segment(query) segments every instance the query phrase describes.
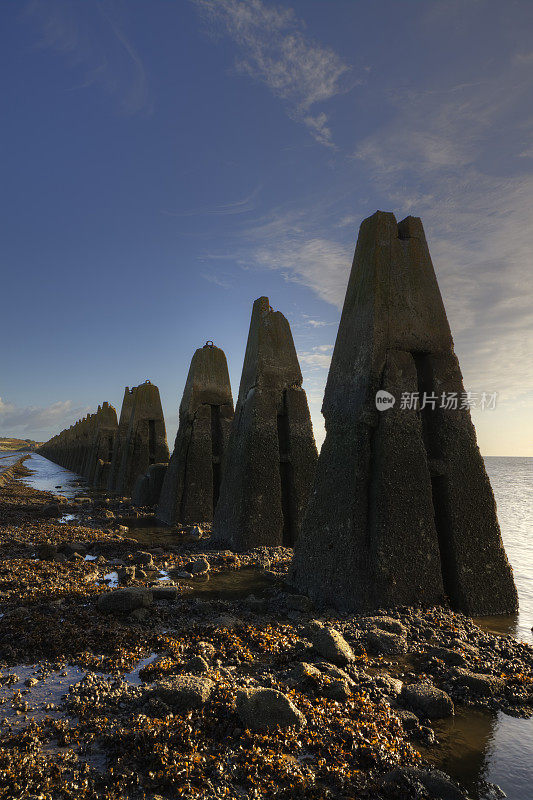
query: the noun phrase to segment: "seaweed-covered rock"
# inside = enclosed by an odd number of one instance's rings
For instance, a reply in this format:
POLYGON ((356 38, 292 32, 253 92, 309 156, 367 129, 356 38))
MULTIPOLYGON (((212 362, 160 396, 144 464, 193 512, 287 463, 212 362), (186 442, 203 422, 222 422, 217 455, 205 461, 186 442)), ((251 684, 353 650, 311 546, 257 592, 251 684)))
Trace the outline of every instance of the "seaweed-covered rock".
POLYGON ((291 727, 302 728, 306 723, 306 718, 296 707, 287 696, 277 690, 266 688, 241 689, 237 695, 237 711, 244 725, 248 728, 255 731, 267 731, 279 728, 291 727))
POLYGON ((127 588, 119 589, 100 595, 97 604, 100 611, 112 613, 125 613, 133 611, 140 608, 148 607, 153 601, 152 591, 138 587, 127 588))

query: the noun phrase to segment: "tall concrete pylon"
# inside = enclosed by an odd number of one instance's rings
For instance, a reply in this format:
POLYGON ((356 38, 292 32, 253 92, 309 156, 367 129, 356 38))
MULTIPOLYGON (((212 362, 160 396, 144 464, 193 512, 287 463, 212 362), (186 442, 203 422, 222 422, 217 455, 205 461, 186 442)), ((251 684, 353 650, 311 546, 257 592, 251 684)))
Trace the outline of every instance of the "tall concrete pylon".
POLYGON ((219 494, 225 453, 234 414, 232 394, 226 358, 223 350, 208 342, 205 346, 196 350, 192 359, 179 410, 179 425, 173 453, 164 480, 156 515, 159 520, 166 524, 212 521, 219 494))
POLYGON ((260 546, 294 545, 313 479, 317 453, 305 392, 302 387, 302 376, 289 324, 283 314, 272 311, 267 297, 261 297, 254 302, 235 416, 231 429, 219 499, 215 513, 213 529, 215 537, 228 543, 233 549, 242 550, 260 546))
POLYGON ((126 386, 120 414, 117 433, 115 438, 113 452, 107 482, 107 490, 113 493, 116 489, 118 475, 121 463, 123 450, 126 442, 134 403, 136 387, 130 388, 126 386))
POLYGON ((327 431, 317 467, 316 479, 291 568, 291 581, 317 601, 344 610, 438 603, 447 595, 452 607, 472 615, 508 614, 517 608, 517 593, 501 539, 493 494, 478 447, 468 407, 460 408, 465 388, 420 218, 408 217, 398 224, 392 213, 377 212, 361 225, 322 409, 327 431), (376 394, 381 389, 394 397, 395 403, 377 411, 376 394), (414 392, 420 394, 420 410, 408 406, 414 392), (458 399, 457 408, 440 406, 452 396, 458 399))
POLYGON ((114 448, 115 438, 117 434, 118 426, 116 411, 114 407, 105 401, 96 413, 96 429, 85 475, 89 483, 100 488, 105 488, 108 476, 114 448))
POLYGON ((151 465, 163 463, 168 463, 169 457, 165 425, 158 387, 148 381, 136 387, 134 394, 134 401, 125 442, 122 449, 120 466, 118 471, 115 490, 120 494, 130 495, 138 476, 146 472, 151 465))

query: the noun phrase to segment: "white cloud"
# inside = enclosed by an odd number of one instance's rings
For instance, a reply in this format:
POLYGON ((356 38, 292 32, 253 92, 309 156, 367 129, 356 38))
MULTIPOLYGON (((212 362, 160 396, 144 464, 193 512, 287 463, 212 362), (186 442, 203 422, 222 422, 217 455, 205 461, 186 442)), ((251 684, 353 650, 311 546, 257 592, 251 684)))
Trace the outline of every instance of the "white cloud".
POLYGON ((77 90, 98 86, 115 99, 123 112, 129 114, 152 111, 146 72, 141 57, 116 18, 116 6, 108 2, 96 3, 73 3, 68 0, 30 0, 25 9, 25 18, 35 26, 39 32, 38 47, 51 49, 64 57, 72 69, 79 72, 82 80, 71 88, 77 90))
POLYGON ((313 347, 311 351, 303 352, 299 354, 299 361, 306 366, 311 368, 326 369, 330 369, 332 345, 319 345, 313 347))
POLYGON ((397 209, 399 219, 410 212, 422 217, 467 387, 481 391, 498 391, 504 403, 533 391, 533 380, 526 366, 532 359, 533 316, 531 234, 533 227, 533 175, 518 159, 521 153, 516 137, 530 138, 533 128, 530 114, 532 85, 524 59, 512 59, 506 69, 484 84, 465 84, 441 91, 427 91, 403 95, 391 122, 358 145, 355 152, 356 163, 367 167, 375 186, 384 199, 383 204, 397 209))
POLYGON ((6 402, 0 398, 0 429, 4 436, 15 436, 19 435, 23 438, 28 438, 27 434, 39 441, 43 435, 47 438, 72 424, 79 418, 84 416, 90 409, 86 407, 74 407, 71 401, 58 401, 45 407, 33 406, 19 407, 12 403, 6 402))
POLYGON ((203 14, 215 27, 218 32, 222 25, 238 46, 242 55, 236 65, 240 71, 263 83, 277 96, 285 102, 290 116, 306 125, 315 139, 323 145, 332 146, 332 137, 327 115, 323 112, 310 111, 316 104, 326 102, 347 89, 341 82, 351 68, 332 49, 322 46, 305 35, 303 25, 296 17, 292 9, 266 4, 259 0, 192 0, 203 14))
POLYGON ((202 273, 201 277, 207 281, 212 283, 222 288, 227 289, 231 288, 231 284, 219 276, 215 274, 209 273, 202 273))

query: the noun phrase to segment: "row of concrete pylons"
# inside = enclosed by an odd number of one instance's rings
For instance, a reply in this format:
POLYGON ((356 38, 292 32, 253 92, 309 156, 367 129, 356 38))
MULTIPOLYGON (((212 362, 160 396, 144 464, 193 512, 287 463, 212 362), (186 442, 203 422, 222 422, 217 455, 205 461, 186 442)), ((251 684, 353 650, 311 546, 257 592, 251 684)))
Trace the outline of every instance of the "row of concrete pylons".
POLYGON ((127 386, 118 423, 114 409, 107 403, 42 446, 39 453, 84 476, 91 485, 118 495, 131 495, 135 505, 156 507, 156 516, 164 525, 214 521, 218 535, 239 549, 263 545, 295 544, 315 471, 317 452, 302 377, 289 323, 280 312, 273 311, 266 296, 255 300, 235 414, 225 353, 211 342, 194 352, 179 410, 179 427, 170 461, 158 388, 148 381, 131 389, 127 386))
POLYGON ((237 550, 286 544, 295 547, 290 577, 293 584, 319 602, 346 610, 437 603, 446 595, 453 607, 474 615, 508 613, 517 608, 517 594, 500 535, 493 494, 478 447, 449 326, 420 219, 409 217, 398 224, 392 213, 378 212, 362 222, 322 406, 327 434, 318 460, 300 368, 288 322, 263 296, 254 303, 235 415, 225 355, 210 343, 194 353, 180 407, 180 420, 174 450, 169 463, 158 391, 149 382, 126 392, 119 425, 108 404, 43 446, 41 452, 113 492, 133 494, 134 503, 156 506, 156 517, 168 525, 212 520, 215 537, 237 550))
POLYGON ((94 487, 123 495, 130 495, 137 476, 152 464, 168 462, 169 454, 166 438, 165 426, 158 388, 147 381, 139 386, 132 388, 126 387, 119 422, 113 406, 106 402, 99 406, 96 413, 88 415, 41 446, 39 453, 68 469, 80 474, 94 487))

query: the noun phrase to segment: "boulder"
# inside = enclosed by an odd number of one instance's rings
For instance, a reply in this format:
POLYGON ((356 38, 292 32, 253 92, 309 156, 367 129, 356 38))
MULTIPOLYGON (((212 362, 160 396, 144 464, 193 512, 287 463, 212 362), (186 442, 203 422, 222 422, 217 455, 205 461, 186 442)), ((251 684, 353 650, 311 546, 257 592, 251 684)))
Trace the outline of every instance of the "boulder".
POLYGON ((36 551, 37 557, 41 560, 52 560, 56 557, 57 553, 57 548, 50 543, 44 543, 37 546, 36 551))
POLYGON ((200 558, 196 560, 185 565, 184 570, 194 575, 203 574, 210 570, 210 566, 209 561, 205 558, 200 558))
POLYGON ((351 648, 342 635, 335 629, 329 626, 325 626, 320 621, 313 620, 308 627, 307 635, 311 642, 316 653, 329 661, 342 666, 350 662, 354 661, 355 657, 351 648))
POLYGON ((187 674, 177 676, 158 682, 151 687, 149 691, 150 695, 155 696, 172 708, 180 710, 190 710, 200 708, 207 702, 213 690, 214 686, 213 682, 208 678, 187 674))
POLYGON ((435 800, 468 800, 467 796, 451 779, 447 774, 435 769, 423 769, 416 767, 405 767, 396 769, 386 775, 383 781, 384 786, 403 793, 399 796, 411 797, 428 796, 435 800))
POLYGON ((151 591, 143 588, 135 587, 130 588, 124 588, 105 593, 99 596, 97 603, 99 611, 114 613, 127 613, 139 608, 143 608, 147 607, 151 604, 153 599, 151 591))
POLYGON ((377 616, 365 617, 359 620, 359 624, 363 625, 368 628, 377 628, 384 631, 402 636, 406 635, 407 631, 406 627, 398 620, 394 618, 386 616, 381 616, 377 616))
POLYGON ((491 696, 501 692, 505 687, 505 680, 489 674, 474 673, 465 669, 457 668, 454 674, 454 684, 466 687, 476 694, 483 696, 491 696))
POLYGON ((132 559, 134 564, 144 566, 149 568, 153 568, 153 561, 152 554, 148 552, 142 551, 137 551, 134 555, 132 559))
POLYGON ((390 654, 397 654, 406 652, 407 648, 406 640, 404 636, 399 635, 375 628, 369 631, 366 636, 366 641, 370 648, 377 653, 390 654))
POLYGON ((436 719, 448 717, 454 715, 454 705, 452 700, 447 693, 428 683, 415 683, 417 684, 404 685, 400 697, 401 701, 409 708, 421 715, 429 719, 436 719))
POLYGON ((237 694, 237 712, 246 728, 255 731, 271 731, 280 728, 295 727, 299 729, 306 725, 305 716, 300 712, 287 696, 276 690, 268 688, 241 689, 237 694))
POLYGON ((170 585, 164 585, 162 586, 156 586, 151 588, 152 595, 155 602, 162 600, 174 601, 178 596, 179 592, 178 587, 170 585))

